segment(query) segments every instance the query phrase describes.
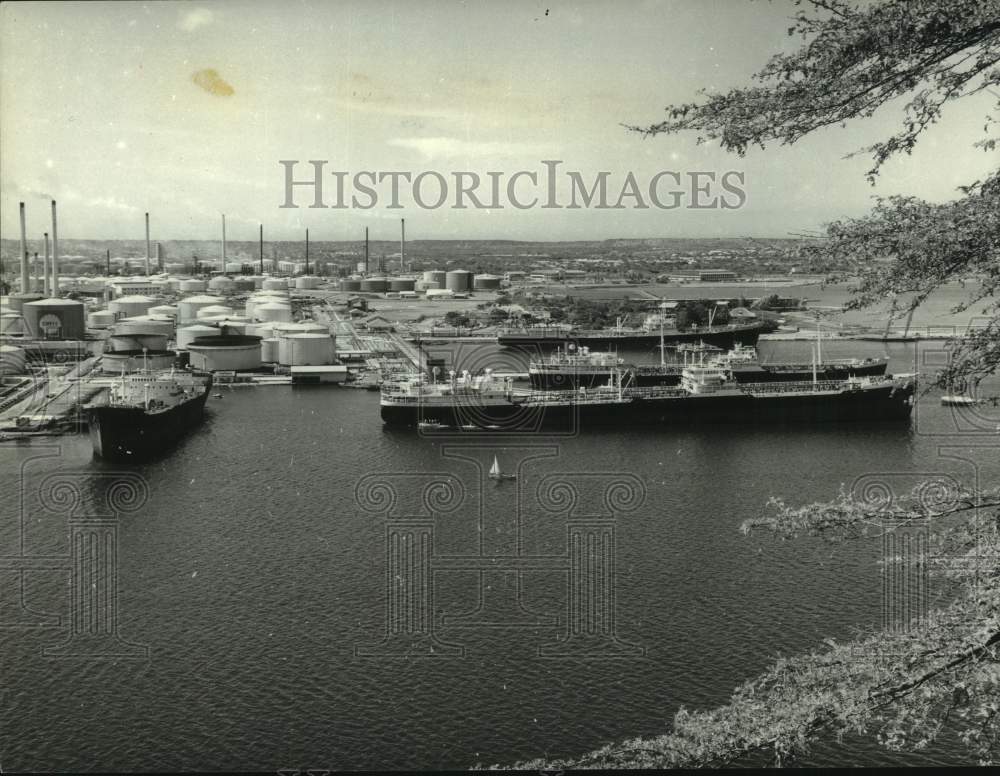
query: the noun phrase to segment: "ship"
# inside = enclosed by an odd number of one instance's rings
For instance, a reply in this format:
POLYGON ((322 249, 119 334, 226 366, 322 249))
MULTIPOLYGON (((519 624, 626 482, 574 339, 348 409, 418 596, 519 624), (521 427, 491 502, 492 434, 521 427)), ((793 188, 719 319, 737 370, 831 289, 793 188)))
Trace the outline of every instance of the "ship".
POLYGON ((169 450, 189 430, 201 422, 206 401, 212 386, 211 373, 173 369, 169 370, 144 370, 122 375, 110 388, 106 404, 92 405, 85 408, 94 452, 100 458, 119 461, 136 461, 149 459, 169 450))
POLYGON ((646 348, 661 342, 671 345, 702 342, 722 348, 732 348, 737 344, 756 345, 760 335, 777 330, 777 324, 768 320, 751 320, 751 321, 718 325, 693 326, 682 330, 673 326, 657 331, 652 329, 617 326, 605 329, 580 329, 564 325, 534 325, 502 328, 497 334, 497 344, 504 347, 533 346, 563 346, 573 342, 578 346, 597 347, 611 345, 623 348, 646 348))
MULTIPOLYGON (((788 382, 813 379, 813 365, 801 363, 762 363, 754 346, 738 344, 728 351, 701 342, 692 345, 680 345, 675 348, 676 360, 668 362, 661 350, 661 362, 657 364, 628 364, 613 351, 592 351, 588 346, 578 348, 571 344, 546 357, 530 360, 528 373, 531 387, 537 390, 591 388, 606 384, 617 369, 630 373, 634 386, 679 386, 685 366, 692 361, 709 357, 709 363, 730 368, 734 380, 739 383, 788 382)), ((847 379, 852 376, 878 376, 886 373, 888 358, 854 358, 826 360, 816 364, 816 379, 824 381, 847 379)))
POLYGON ((386 425, 415 427, 423 423, 460 430, 470 427, 483 430, 530 432, 549 430, 565 434, 600 426, 670 427, 688 423, 791 424, 861 421, 905 421, 911 414, 916 382, 915 375, 852 376, 847 379, 742 383, 735 380, 730 369, 717 364, 693 363, 684 367, 678 386, 634 386, 626 370, 616 369, 609 384, 592 389, 550 390, 514 389, 511 378, 497 379, 489 369, 480 375, 450 373, 448 380, 437 382, 417 373, 383 385, 380 406, 381 418, 386 425))

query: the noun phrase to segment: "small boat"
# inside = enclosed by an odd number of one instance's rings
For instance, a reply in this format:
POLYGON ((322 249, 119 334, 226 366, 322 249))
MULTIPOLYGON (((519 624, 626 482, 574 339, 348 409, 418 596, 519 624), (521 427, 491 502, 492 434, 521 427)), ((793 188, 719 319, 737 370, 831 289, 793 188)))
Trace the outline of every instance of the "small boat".
POLYGON ((512 480, 516 479, 516 475, 512 474, 503 474, 501 473, 497 457, 494 455, 494 460, 489 472, 489 478, 499 481, 506 480, 512 480))
POLYGON ((427 430, 434 429, 442 429, 447 427, 443 424, 436 421, 422 421, 418 423, 418 428, 427 430))
POLYGON ((976 400, 972 397, 958 394, 950 394, 941 396, 941 404, 944 406, 972 406, 976 404, 976 400))
POLYGON ((459 427, 463 430, 468 431, 475 431, 479 429, 478 425, 472 424, 464 424, 459 427))
POLYGON ((213 397, 217 399, 219 399, 223 398, 223 394, 221 393, 213 393, 213 397))

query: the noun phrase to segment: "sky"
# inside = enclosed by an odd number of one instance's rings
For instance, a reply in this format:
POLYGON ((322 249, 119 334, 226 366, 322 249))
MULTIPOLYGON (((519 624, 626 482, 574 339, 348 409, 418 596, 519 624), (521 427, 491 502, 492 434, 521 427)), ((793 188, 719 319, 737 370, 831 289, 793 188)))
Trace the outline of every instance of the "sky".
MULTIPOLYGON (((743 86, 770 55, 795 44, 786 34, 792 3, 730 0, 652 0, 460 2, 453 0, 372 0, 263 2, 228 0, 218 2, 6 3, 0 6, 0 228, 7 239, 18 235, 18 201, 26 201, 29 240, 49 229, 49 198, 58 199, 60 238, 142 239, 144 211, 151 212, 152 239, 217 239, 223 212, 230 240, 256 240, 258 223, 272 239, 300 239, 307 227, 313 240, 355 240, 368 226, 373 239, 395 239, 404 216, 408 238, 550 240, 676 237, 779 237, 816 230, 830 220, 865 213, 874 195, 907 193, 942 202, 995 166, 996 159, 972 147, 993 99, 988 95, 955 103, 910 156, 889 162, 874 188, 864 178, 871 159, 844 156, 896 130, 901 115, 898 104, 850 127, 827 129, 790 147, 769 147, 740 158, 688 135, 645 138, 621 126, 661 121, 665 105, 693 100, 699 90, 743 86), (300 160, 296 176, 307 177, 310 159, 327 160, 325 172, 347 171, 347 197, 357 171, 452 172, 544 172, 542 160, 558 160, 588 181, 607 170, 612 202, 631 171, 642 188, 659 171, 741 171, 747 203, 737 209, 465 209, 416 207, 404 183, 401 209, 388 208, 388 183, 381 184, 376 208, 310 209, 311 196, 296 189, 297 209, 280 208, 285 198, 284 160, 300 160)), ((426 184, 424 200, 436 200, 436 185, 426 184)), ((479 198, 489 200, 488 182, 479 198)))

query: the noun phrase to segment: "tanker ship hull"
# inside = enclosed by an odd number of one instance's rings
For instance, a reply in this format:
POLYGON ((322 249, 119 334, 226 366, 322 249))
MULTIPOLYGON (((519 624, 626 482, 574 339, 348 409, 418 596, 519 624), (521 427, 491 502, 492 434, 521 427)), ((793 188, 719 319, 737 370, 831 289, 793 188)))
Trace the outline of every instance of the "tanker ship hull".
MULTIPOLYGON (((596 348, 611 345, 622 348, 654 348, 659 346, 662 337, 658 331, 616 333, 614 329, 603 332, 579 332, 541 329, 537 331, 527 330, 508 330, 498 335, 497 344, 507 347, 539 345, 552 346, 563 346, 569 343, 596 348)), ((721 327, 701 327, 689 330, 665 332, 662 339, 665 345, 692 344, 700 342, 729 350, 737 345, 756 345, 761 334, 774 331, 777 327, 769 322, 758 322, 750 324, 721 327)))
POLYGON ((95 455, 103 459, 117 461, 139 461, 153 458, 169 450, 192 428, 201 423, 210 383, 202 395, 162 412, 148 414, 140 407, 123 407, 101 406, 92 407, 87 410, 90 435, 95 455))
POLYGON ((887 385, 875 388, 822 395, 803 394, 692 396, 661 398, 643 398, 597 402, 583 401, 562 403, 518 401, 492 403, 381 405, 382 421, 389 425, 416 426, 420 423, 437 423, 449 427, 473 427, 480 429, 526 433, 537 431, 568 433, 598 427, 634 425, 668 427, 692 424, 798 425, 820 423, 903 421, 908 419, 912 410, 913 385, 887 385))

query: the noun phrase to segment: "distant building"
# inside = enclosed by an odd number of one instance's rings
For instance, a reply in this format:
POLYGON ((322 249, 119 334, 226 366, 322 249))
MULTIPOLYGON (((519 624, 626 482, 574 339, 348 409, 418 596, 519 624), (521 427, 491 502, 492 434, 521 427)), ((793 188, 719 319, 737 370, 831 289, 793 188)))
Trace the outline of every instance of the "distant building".
POLYGON ((721 269, 698 269, 696 270, 680 270, 673 272, 668 275, 670 282, 719 282, 734 281, 738 279, 737 274, 731 270, 721 269))

